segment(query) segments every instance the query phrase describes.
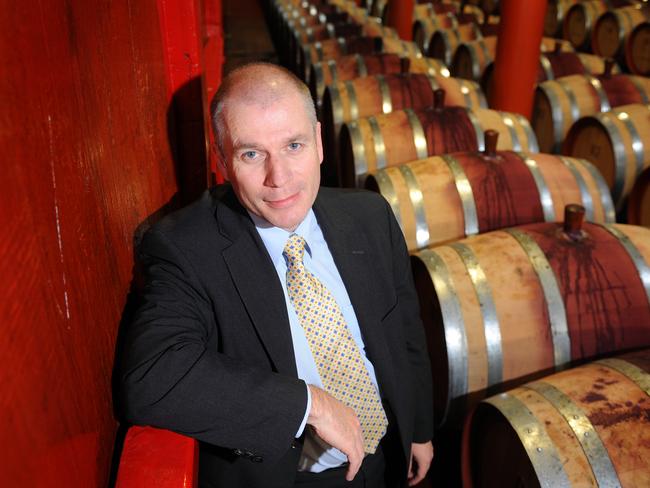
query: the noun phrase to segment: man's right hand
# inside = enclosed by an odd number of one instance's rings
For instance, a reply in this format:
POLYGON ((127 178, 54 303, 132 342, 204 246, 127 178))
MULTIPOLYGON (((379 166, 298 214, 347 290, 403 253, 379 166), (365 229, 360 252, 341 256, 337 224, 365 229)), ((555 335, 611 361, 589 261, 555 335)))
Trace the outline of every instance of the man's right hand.
POLYGON ((359 469, 365 454, 362 430, 356 414, 352 408, 348 407, 321 389, 312 385, 308 385, 311 395, 311 408, 308 418, 307 423, 312 426, 318 436, 330 445, 340 450, 348 457, 349 465, 345 480, 352 481, 359 469))

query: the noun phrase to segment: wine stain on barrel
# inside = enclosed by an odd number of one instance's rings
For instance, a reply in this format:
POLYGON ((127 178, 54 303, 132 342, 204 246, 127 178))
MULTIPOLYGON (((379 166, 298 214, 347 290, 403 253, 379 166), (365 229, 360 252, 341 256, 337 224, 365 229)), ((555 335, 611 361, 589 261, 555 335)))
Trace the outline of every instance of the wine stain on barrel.
POLYGON ((462 107, 446 107, 443 109, 430 109, 416 112, 423 127, 425 136, 427 143, 429 156, 463 151, 474 151, 478 150, 478 143, 475 130, 466 112, 466 109, 462 107))
POLYGON ((643 407, 640 402, 624 410, 616 409, 611 409, 609 405, 605 406, 605 408, 589 415, 590 420, 594 426, 609 427, 623 422, 636 421, 634 422, 650 423, 650 407, 643 407))
POLYGON ((523 159, 515 153, 510 151, 502 151, 493 156, 482 155, 476 157, 459 159, 471 184, 476 204, 480 232, 486 232, 492 230, 535 222, 543 221, 544 217, 537 188, 530 172, 523 159))
POLYGON ((630 321, 629 310, 634 304, 629 295, 629 285, 625 279, 626 273, 620 271, 622 264, 612 265, 618 261, 617 251, 620 247, 607 235, 594 226, 585 224, 586 237, 575 241, 567 237, 559 226, 549 226, 540 229, 542 233, 535 233, 535 239, 544 251, 553 270, 564 302, 571 341, 572 355, 574 359, 591 357, 622 348, 625 344, 626 323, 630 321))

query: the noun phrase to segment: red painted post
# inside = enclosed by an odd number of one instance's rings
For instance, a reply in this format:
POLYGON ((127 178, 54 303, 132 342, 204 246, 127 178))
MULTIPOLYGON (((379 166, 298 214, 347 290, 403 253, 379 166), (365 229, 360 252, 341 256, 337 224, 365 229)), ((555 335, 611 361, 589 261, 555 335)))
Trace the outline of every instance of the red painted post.
POLYGON ((501 0, 501 18, 494 72, 494 80, 491 91, 488 95, 491 108, 522 114, 527 118, 531 117, 534 93, 537 77, 541 43, 547 0, 501 0))
POLYGON ((217 155, 214 135, 211 125, 209 109, 211 100, 220 85, 223 73, 224 55, 222 0, 204 0, 204 16, 205 30, 203 44, 204 48, 204 67, 202 80, 203 84, 205 130, 208 142, 208 164, 210 175, 208 184, 224 182, 224 178, 217 169, 217 155))
POLYGON ((205 132, 204 103, 202 76, 204 68, 203 35, 203 8, 201 0, 157 0, 158 14, 159 15, 170 106, 168 117, 169 130, 176 157, 176 171, 181 202, 188 203, 198 197, 208 185, 209 171, 207 156, 207 141, 205 132))
POLYGON ((412 32, 413 16, 415 0, 389 0, 387 19, 387 24, 395 29, 402 40, 412 41, 412 32))

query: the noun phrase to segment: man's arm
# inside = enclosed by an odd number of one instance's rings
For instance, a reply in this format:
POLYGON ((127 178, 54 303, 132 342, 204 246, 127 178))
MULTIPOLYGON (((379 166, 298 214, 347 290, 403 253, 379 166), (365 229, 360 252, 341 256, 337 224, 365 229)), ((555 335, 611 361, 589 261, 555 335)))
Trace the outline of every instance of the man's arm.
POLYGON ((426 443, 433 438, 434 425, 433 420, 433 398, 431 368, 424 329, 419 313, 419 301, 415 289, 408 251, 400 228, 389 205, 385 202, 389 224, 393 253, 393 271, 397 294, 400 305, 408 358, 411 368, 410 375, 412 379, 413 402, 415 413, 413 439, 413 443, 426 443))
POLYGON ((141 246, 142 261, 146 271, 146 282, 142 303, 126 337, 125 357, 122 366, 122 388, 127 419, 138 424, 147 424, 176 431, 215 445, 233 449, 237 448, 271 460, 280 457, 290 445, 304 416, 307 403, 307 392, 303 381, 254 367, 219 352, 219 330, 212 307, 220 306, 211 302, 190 263, 170 240, 160 232, 149 231, 141 246))

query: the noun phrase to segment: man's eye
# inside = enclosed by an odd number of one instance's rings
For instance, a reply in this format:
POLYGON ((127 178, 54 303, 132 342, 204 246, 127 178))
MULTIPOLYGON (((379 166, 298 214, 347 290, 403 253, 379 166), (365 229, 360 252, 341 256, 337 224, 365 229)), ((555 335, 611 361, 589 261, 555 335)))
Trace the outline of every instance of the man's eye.
POLYGON ((293 151, 297 150, 302 146, 301 143, 295 142, 293 142, 289 144, 289 149, 293 151))
POLYGON ((243 153, 242 157, 245 159, 253 159, 257 156, 257 152, 255 151, 250 150, 243 153))

